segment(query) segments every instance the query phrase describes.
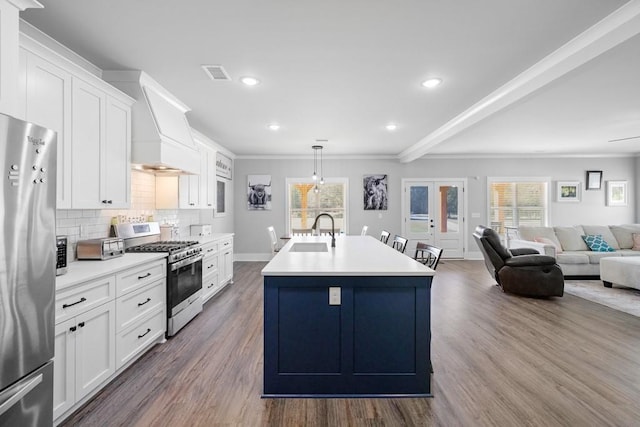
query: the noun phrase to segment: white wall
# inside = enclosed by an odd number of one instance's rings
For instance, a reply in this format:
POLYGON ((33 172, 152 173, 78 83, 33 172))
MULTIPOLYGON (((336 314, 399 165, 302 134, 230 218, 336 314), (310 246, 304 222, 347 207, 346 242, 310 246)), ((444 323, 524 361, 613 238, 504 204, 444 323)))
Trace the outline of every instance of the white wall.
MULTIPOLYGON (((477 225, 487 223, 486 188, 488 176, 516 177, 521 176, 552 177, 550 225, 597 224, 611 224, 632 223, 637 221, 636 209, 638 189, 635 184, 635 172, 640 163, 637 158, 525 158, 521 159, 493 158, 419 160, 406 164, 393 160, 333 160, 324 158, 324 177, 349 177, 350 193, 348 234, 358 234, 363 224, 369 225, 369 234, 378 235, 383 228, 395 233, 401 230, 401 178, 467 178, 466 199, 467 214, 466 221, 467 244, 465 250, 468 256, 475 257, 477 253, 471 234, 477 225), (389 207, 388 211, 364 211, 362 197, 362 179, 365 174, 388 174, 389 207), (629 184, 629 205, 625 207, 605 207, 605 189, 607 180, 627 180, 629 184), (567 181, 581 181, 583 190, 581 203, 555 203, 555 184, 556 180, 567 181), (603 170, 603 190, 584 191, 587 170, 603 170), (480 218, 471 218, 471 213, 480 213, 480 218)), ((278 233, 285 233, 285 177, 308 177, 314 169, 312 159, 236 159, 234 163, 235 169, 235 232, 234 251, 238 260, 265 259, 270 252, 270 246, 266 228, 272 224, 278 233), (246 187, 248 174, 264 174, 272 176, 272 211, 248 211, 246 204, 246 187)))

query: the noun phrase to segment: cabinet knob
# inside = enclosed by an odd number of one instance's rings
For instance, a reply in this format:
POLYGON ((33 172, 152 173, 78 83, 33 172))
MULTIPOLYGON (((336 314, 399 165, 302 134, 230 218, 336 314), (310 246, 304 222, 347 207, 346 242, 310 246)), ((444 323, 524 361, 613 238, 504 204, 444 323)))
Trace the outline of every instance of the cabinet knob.
POLYGON ((78 324, 78 328, 79 327, 81 328, 85 326, 85 322, 81 322, 78 324))
POLYGON ((77 329, 77 327, 75 326, 73 326, 68 329, 72 332, 75 332, 77 329))

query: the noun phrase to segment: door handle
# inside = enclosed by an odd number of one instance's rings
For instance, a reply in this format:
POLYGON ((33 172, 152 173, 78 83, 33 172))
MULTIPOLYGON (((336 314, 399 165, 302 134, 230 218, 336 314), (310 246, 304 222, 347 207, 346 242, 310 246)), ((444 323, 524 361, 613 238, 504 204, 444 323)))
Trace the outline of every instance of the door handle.
POLYGON ((6 412, 17 403, 19 402, 38 385, 43 381, 43 374, 41 373, 29 381, 24 385, 20 387, 19 385, 14 388, 7 390, 7 394, 14 393, 13 395, 9 397, 2 403, 3 398, 0 395, 0 416, 6 412))

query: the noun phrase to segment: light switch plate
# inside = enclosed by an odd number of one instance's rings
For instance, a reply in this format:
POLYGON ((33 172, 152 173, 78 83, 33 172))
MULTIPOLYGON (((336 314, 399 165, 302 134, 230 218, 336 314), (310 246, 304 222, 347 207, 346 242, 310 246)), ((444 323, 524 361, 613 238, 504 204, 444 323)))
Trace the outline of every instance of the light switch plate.
POLYGON ((341 305, 341 288, 339 287, 329 287, 329 305, 341 305))

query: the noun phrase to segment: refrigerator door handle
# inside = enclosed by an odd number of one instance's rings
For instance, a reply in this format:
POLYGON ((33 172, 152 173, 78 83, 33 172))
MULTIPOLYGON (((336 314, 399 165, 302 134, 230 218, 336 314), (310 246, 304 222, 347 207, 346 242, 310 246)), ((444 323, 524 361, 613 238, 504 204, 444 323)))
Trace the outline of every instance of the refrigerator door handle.
POLYGON ((21 387, 19 386, 12 387, 4 393, 8 394, 15 393, 11 396, 8 396, 5 401, 5 397, 0 396, 0 416, 9 410, 14 405, 20 401, 38 385, 43 381, 43 374, 41 373, 34 378, 30 380, 25 384, 17 391, 14 389, 21 387))

